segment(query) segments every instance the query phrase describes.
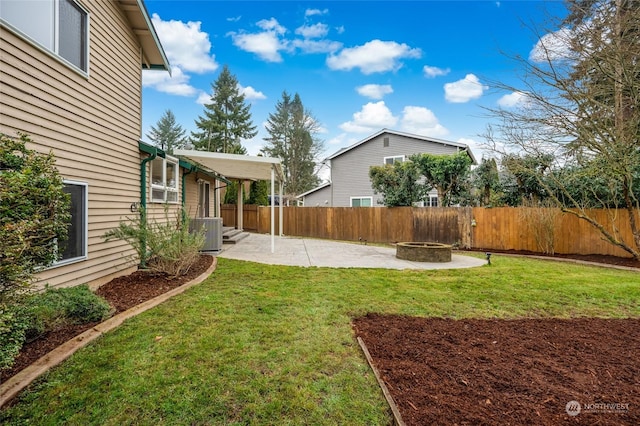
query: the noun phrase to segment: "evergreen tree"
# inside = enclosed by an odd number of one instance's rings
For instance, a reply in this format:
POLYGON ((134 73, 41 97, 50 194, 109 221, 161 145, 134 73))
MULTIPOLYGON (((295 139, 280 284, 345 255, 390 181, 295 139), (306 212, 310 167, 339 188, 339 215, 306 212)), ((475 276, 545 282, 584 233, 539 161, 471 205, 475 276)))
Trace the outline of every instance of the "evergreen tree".
POLYGON ((252 181, 250 185, 249 197, 246 204, 265 205, 269 205, 269 187, 270 181, 260 180, 258 181, 252 181))
POLYGON ((246 154, 246 150, 241 143, 241 139, 252 139, 257 133, 256 126, 254 126, 251 119, 250 104, 245 104, 245 95, 240 92, 238 82, 236 78, 225 64, 218 78, 212 85, 213 93, 209 103, 205 104, 204 114, 195 121, 197 130, 191 132, 191 140, 196 150, 225 153, 246 154))
POLYGON ((292 197, 314 188, 319 184, 320 180, 315 173, 316 165, 316 158, 322 150, 323 146, 322 142, 314 136, 318 133, 318 123, 312 115, 304 106, 299 95, 296 93, 293 98, 284 90, 281 100, 276 104, 276 111, 269 116, 266 128, 269 136, 264 139, 266 144, 262 149, 263 154, 281 159, 285 178, 284 192, 292 197))
POLYGON ((158 147, 170 154, 172 154, 174 149, 178 149, 183 148, 186 142, 185 131, 181 125, 177 124, 175 116, 168 108, 155 126, 152 126, 150 131, 146 136, 158 147))

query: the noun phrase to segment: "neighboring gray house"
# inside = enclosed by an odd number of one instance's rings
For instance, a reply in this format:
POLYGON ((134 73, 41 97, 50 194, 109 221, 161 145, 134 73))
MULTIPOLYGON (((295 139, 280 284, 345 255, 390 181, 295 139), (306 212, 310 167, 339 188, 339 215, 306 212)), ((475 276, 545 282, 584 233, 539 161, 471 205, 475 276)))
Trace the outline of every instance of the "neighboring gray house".
MULTIPOLYGON (((466 144, 448 141, 385 129, 378 132, 346 148, 342 149, 325 159, 323 163, 330 166, 330 182, 324 184, 297 197, 303 206, 312 207, 318 206, 329 207, 362 207, 383 206, 377 201, 382 199, 381 194, 375 194, 371 186, 369 175, 369 168, 374 165, 392 164, 396 161, 403 161, 413 154, 427 153, 434 154, 454 154, 461 151, 466 151, 475 165, 474 155, 466 144)), ((424 202, 422 206, 437 206, 437 193, 435 189, 424 202)))

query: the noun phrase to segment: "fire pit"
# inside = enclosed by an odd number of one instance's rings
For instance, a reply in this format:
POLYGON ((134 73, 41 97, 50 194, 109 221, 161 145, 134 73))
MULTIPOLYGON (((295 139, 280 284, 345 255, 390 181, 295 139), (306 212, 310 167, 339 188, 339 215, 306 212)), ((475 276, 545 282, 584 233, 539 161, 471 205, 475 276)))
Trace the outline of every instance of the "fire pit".
POLYGON ((451 261, 451 252, 452 246, 444 244, 429 242, 401 242, 396 244, 396 257, 399 259, 421 262, 426 262, 443 263, 451 261))

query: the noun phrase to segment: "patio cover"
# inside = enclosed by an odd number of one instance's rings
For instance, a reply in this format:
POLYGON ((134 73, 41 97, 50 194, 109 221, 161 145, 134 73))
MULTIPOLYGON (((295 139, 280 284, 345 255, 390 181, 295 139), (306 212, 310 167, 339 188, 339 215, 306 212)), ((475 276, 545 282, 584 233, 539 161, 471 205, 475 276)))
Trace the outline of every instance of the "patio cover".
MULTIPOLYGON (((275 242, 274 238, 275 232, 275 181, 279 181, 279 194, 282 194, 282 187, 284 179, 281 162, 279 158, 264 157, 202 151, 178 149, 173 151, 174 156, 187 160, 212 173, 216 173, 228 179, 247 180, 264 180, 271 181, 271 251, 274 252, 275 242)), ((279 229, 282 236, 282 203, 279 205, 279 229)), ((242 216, 242 202, 240 198, 238 214, 242 216)))

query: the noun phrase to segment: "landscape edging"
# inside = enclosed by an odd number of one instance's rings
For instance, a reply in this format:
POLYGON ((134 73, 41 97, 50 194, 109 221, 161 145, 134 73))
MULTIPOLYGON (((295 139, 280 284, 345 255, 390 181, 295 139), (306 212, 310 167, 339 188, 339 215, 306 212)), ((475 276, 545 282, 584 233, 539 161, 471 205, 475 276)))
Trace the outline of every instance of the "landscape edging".
POLYGON ((196 278, 180 286, 118 314, 76 336, 44 355, 33 363, 0 385, 0 409, 8 402, 40 376, 65 360, 78 350, 105 333, 121 325, 124 321, 156 306, 174 296, 183 292, 189 288, 204 281, 217 268, 217 257, 214 256, 212 264, 205 272, 196 278))

